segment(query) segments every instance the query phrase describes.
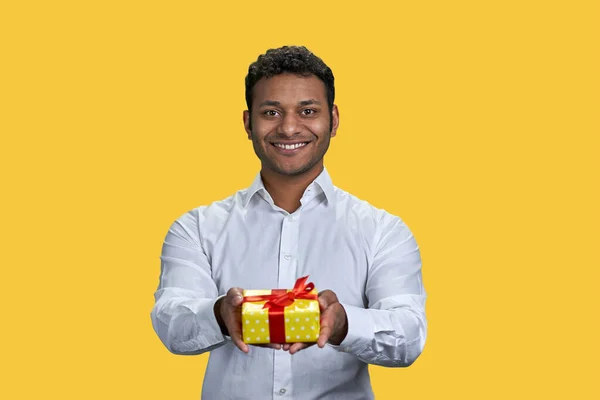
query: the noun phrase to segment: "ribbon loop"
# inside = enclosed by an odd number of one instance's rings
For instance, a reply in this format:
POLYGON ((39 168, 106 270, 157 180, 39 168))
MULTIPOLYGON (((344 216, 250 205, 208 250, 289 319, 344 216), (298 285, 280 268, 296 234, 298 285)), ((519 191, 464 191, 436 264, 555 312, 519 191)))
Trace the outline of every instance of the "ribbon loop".
MULTIPOLYGON (((286 307, 294 303, 296 299, 307 299, 314 300, 318 299, 318 295, 309 293, 314 289, 314 284, 311 282, 307 284, 306 283, 308 276, 297 279, 297 280, 292 291, 280 293, 274 293, 268 295, 248 296, 244 297, 243 302, 251 302, 266 301, 262 309, 267 309, 273 307, 286 307)), ((280 290, 276 291, 280 292, 280 290)))

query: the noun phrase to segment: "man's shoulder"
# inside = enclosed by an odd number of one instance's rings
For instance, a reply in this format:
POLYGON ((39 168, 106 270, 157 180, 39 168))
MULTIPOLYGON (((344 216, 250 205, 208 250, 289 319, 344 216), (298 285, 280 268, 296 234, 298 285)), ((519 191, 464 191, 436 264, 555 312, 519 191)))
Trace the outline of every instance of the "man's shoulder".
POLYGON ((360 198, 334 185, 334 192, 338 213, 343 213, 347 214, 347 217, 357 218, 363 221, 371 221, 375 223, 387 223, 400 220, 400 217, 389 212, 372 204, 368 201, 360 198))
POLYGON ((344 220, 346 225, 352 229, 354 229, 371 245, 374 252, 390 243, 403 243, 409 240, 413 237, 411 230, 400 217, 382 208, 380 208, 350 193, 336 187, 333 189, 336 197, 338 220, 344 220))
POLYGON ((198 229, 203 225, 219 225, 220 222, 226 221, 230 213, 237 207, 241 207, 247 189, 242 189, 224 199, 214 201, 211 203, 200 205, 192 209, 181 215, 174 223, 198 229))

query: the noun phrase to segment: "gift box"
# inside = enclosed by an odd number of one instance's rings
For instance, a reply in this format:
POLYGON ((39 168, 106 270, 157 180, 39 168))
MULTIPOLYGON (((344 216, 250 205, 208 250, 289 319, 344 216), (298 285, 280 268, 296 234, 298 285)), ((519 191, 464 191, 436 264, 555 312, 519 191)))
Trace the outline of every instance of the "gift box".
POLYGON ((243 290, 242 319, 242 327, 243 341, 248 344, 260 344, 275 343, 279 344, 301 342, 316 342, 320 331, 320 310, 318 302, 318 293, 312 282, 307 284, 308 275, 297 280, 293 289, 247 290, 243 290))

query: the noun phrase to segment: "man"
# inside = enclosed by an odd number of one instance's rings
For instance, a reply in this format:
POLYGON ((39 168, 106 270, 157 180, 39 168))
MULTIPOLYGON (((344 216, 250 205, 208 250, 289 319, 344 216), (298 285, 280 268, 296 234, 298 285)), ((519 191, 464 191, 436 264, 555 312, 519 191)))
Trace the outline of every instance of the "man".
POLYGON ((329 67, 305 47, 285 47, 267 51, 251 64, 246 79, 246 98, 248 110, 243 113, 244 127, 263 166, 251 186, 224 200, 194 209, 177 220, 167 234, 162 253, 162 270, 152 315, 153 327, 166 347, 175 354, 198 354, 211 351, 201 396, 206 399, 373 399, 367 364, 395 367, 409 366, 420 355, 425 342, 427 327, 424 310, 426 295, 422 284, 420 253, 412 234, 401 220, 333 186, 322 160, 339 126, 339 113, 334 101, 334 77, 329 67), (241 335, 242 289, 292 288, 297 278, 305 276, 320 290, 321 329, 317 345, 302 343, 255 346, 244 344, 241 335))

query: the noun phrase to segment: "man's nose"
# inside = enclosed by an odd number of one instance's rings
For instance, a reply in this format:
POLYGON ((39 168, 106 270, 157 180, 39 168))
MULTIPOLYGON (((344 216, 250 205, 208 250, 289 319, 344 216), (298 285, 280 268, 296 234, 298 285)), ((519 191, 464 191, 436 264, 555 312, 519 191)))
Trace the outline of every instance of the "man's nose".
POLYGON ((279 126, 278 133, 290 137, 300 132, 300 124, 298 120, 298 116, 293 113, 286 113, 283 117, 279 126))

